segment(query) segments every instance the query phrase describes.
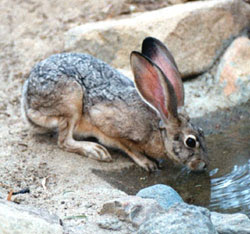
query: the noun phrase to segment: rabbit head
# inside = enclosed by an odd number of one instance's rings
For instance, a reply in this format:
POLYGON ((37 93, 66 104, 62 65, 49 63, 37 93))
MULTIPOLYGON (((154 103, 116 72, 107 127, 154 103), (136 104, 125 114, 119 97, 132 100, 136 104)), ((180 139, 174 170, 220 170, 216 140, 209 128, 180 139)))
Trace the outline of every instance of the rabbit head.
POLYGON ((200 171, 205 169, 208 164, 204 135, 201 129, 195 127, 190 121, 189 117, 185 114, 183 106, 184 104, 184 90, 182 81, 175 60, 167 48, 158 40, 149 36, 143 41, 142 48, 142 53, 133 51, 130 58, 132 70, 134 74, 134 81, 139 94, 146 103, 157 112, 160 118, 159 126, 159 130, 161 133, 163 143, 165 147, 165 155, 172 160, 185 165, 190 169, 194 171, 200 171))

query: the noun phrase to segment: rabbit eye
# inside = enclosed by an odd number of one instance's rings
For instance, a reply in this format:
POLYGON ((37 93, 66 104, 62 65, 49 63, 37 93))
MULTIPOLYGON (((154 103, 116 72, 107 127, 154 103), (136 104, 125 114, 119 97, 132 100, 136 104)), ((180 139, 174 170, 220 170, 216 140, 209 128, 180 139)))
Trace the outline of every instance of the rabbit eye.
POLYGON ((197 141, 195 136, 191 135, 190 135, 186 138, 185 143, 185 145, 190 148, 195 148, 197 145, 197 141))

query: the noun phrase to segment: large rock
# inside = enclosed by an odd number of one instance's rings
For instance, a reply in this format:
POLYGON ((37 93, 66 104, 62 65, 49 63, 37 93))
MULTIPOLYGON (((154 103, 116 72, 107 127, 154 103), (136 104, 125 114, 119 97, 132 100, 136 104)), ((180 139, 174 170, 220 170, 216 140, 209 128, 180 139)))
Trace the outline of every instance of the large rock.
POLYGON ((223 214, 215 212, 211 212, 211 219, 216 229, 219 234, 249 234, 250 232, 250 219, 245 215, 240 213, 232 214, 223 214))
MULTIPOLYGON (((137 228, 143 223, 150 218, 158 215, 164 213, 164 211, 155 200, 151 199, 144 199, 140 197, 132 196, 126 196, 121 198, 120 198, 109 201, 103 205, 102 210, 101 208, 100 214, 105 215, 114 215, 119 218, 119 220, 130 223, 135 227, 137 227, 137 228)), ((112 224, 111 227, 109 228, 112 228, 112 224)), ((108 229, 108 227, 105 228, 108 229)))
POLYGON ((149 220, 142 225, 139 229, 138 234, 153 234, 157 233, 164 234, 195 234, 199 233, 206 234, 213 234, 217 233, 211 221, 210 216, 210 212, 205 208, 189 205, 185 203, 179 203, 172 207, 164 214, 155 217, 149 220))
POLYGON ((103 229, 111 230, 116 231, 120 231, 122 228, 122 224, 120 220, 116 217, 107 217, 103 218, 97 221, 99 227, 103 229))
POLYGON ((246 37, 241 37, 235 39, 223 56, 219 65, 218 70, 216 75, 216 79, 224 86, 223 90, 225 96, 228 96, 232 102, 236 104, 240 102, 247 101, 250 97, 250 40, 246 37))
POLYGON ((3 201, 5 200, 0 200, 0 233, 17 234, 29 233, 36 234, 52 234, 56 233, 58 234, 63 233, 63 229, 61 225, 60 226, 60 221, 58 217, 49 213, 46 211, 20 205, 17 205, 11 202, 3 201))
POLYGON ((249 25, 250 19, 250 5, 241 0, 214 0, 212 1, 201 1, 181 4, 154 11, 132 15, 130 18, 102 21, 95 23, 90 23, 76 27, 68 31, 65 35, 65 49, 68 51, 75 51, 89 53, 99 58, 116 67, 123 68, 128 67, 129 63, 129 55, 132 50, 140 50, 141 43, 144 38, 149 35, 157 38, 163 41, 169 48, 175 57, 180 70, 183 76, 188 76, 200 73, 209 68, 222 52, 224 47, 232 37, 239 34, 243 29, 249 25))
MULTIPOLYGON (((100 212, 101 216, 99 220, 97 220, 98 226, 104 229, 112 231, 118 231, 122 233, 157 234, 155 233, 168 234, 176 234, 174 233, 183 234, 194 234, 198 233, 207 234, 246 234, 250 233, 250 220, 246 215, 238 213, 234 214, 223 214, 215 212, 211 212, 205 208, 188 204, 183 202, 177 203, 169 208, 163 209, 155 200, 151 199, 134 196, 126 196, 106 202, 100 212)), ((159 198, 157 195, 156 198, 159 202, 159 198)), ((159 203, 162 203, 161 198, 159 203)), ((164 193, 160 193, 161 196, 164 193)))
POLYGON ((169 208, 177 203, 184 202, 183 200, 177 192, 169 186, 161 184, 157 184, 140 190, 136 195, 137 196, 144 198, 146 198, 155 199, 158 203, 163 209, 168 210, 169 208))

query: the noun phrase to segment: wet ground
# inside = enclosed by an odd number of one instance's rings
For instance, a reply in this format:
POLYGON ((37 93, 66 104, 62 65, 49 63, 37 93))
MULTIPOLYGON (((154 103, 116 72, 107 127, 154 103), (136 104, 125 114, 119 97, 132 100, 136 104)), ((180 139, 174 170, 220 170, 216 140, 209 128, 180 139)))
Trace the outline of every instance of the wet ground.
POLYGON ((94 173, 102 178, 115 187, 129 194, 135 194, 142 188, 155 184, 165 184, 174 188, 182 197, 187 203, 204 206, 214 211, 230 213, 239 212, 246 213, 250 218, 250 102, 232 109, 222 110, 218 112, 207 115, 206 118, 195 119, 194 122, 203 127, 207 135, 207 145, 211 162, 208 171, 204 173, 193 173, 184 168, 174 165, 170 162, 162 162, 163 169, 153 173, 148 173, 134 165, 125 169, 108 171, 100 170, 93 170, 94 173))

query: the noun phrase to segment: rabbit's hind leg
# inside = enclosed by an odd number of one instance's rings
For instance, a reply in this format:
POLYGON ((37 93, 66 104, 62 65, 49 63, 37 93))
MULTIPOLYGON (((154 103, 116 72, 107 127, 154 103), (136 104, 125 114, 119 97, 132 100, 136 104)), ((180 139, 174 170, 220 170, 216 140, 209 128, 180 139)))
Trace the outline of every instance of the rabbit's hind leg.
POLYGON ((59 147, 69 152, 72 152, 80 154, 88 157, 94 159, 101 161, 105 161, 107 162, 112 161, 111 155, 109 153, 106 148, 97 143, 85 141, 76 141, 73 137, 73 132, 79 120, 79 116, 75 115, 68 118, 66 117, 60 117, 58 127, 58 143, 59 147))
POLYGON ((56 130, 58 123, 58 117, 49 116, 41 115, 42 114, 38 111, 32 109, 28 109, 27 112, 27 121, 29 124, 34 134, 43 134, 53 132, 56 130))
POLYGON ((57 108, 61 114, 58 118, 58 146, 63 149, 69 152, 72 152, 101 161, 112 161, 111 155, 109 153, 106 148, 97 143, 85 141, 78 141, 74 139, 74 132, 77 127, 82 121, 84 118, 82 108, 83 110, 83 97, 84 93, 82 88, 79 83, 75 81, 71 81, 71 83, 68 87, 70 88, 65 88, 61 97, 60 105, 57 106, 57 108))
POLYGON ((57 130, 58 134, 58 146, 64 150, 70 152, 72 152, 102 161, 111 161, 112 159, 107 149, 97 143, 84 141, 76 141, 73 137, 74 132, 78 125, 84 118, 82 108, 83 110, 83 101, 84 91, 80 84, 72 78, 68 77, 62 77, 54 88, 55 91, 50 95, 43 95, 39 94, 36 96, 31 96, 30 104, 24 99, 23 111, 27 120, 31 123, 32 126, 39 127, 50 130, 57 130))

